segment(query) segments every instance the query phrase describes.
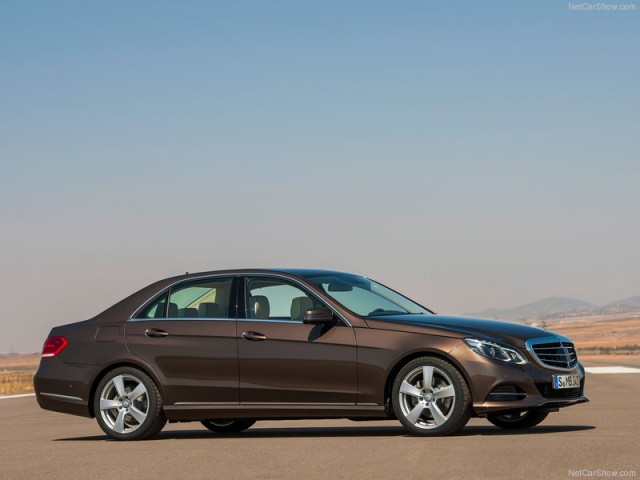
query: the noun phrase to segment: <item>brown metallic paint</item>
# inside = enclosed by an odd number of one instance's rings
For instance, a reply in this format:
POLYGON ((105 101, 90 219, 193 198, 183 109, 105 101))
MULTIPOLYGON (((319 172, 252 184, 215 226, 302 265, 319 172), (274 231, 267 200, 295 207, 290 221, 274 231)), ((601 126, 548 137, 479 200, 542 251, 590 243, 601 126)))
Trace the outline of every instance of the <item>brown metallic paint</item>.
MULTIPOLYGON (((530 362, 524 366, 503 364, 476 354, 463 343, 464 332, 444 326, 414 325, 385 322, 383 318, 365 319, 352 314, 300 276, 280 270, 231 270, 178 276, 159 281, 138 291, 89 320, 53 328, 50 335, 64 335, 70 343, 56 358, 43 358, 34 380, 37 399, 42 408, 85 416, 94 416, 90 406, 95 387, 104 373, 120 365, 136 366, 149 374, 160 389, 167 418, 171 420, 198 420, 206 418, 295 418, 384 417, 389 386, 400 367, 415 356, 434 355, 447 360, 459 369, 469 384, 475 415, 543 406, 559 407, 585 401, 586 397, 570 400, 550 401, 540 395, 533 381, 549 381, 552 371, 541 367, 523 350, 530 362), (243 310, 238 312, 239 320, 184 320, 156 319, 129 321, 135 313, 166 288, 178 282, 215 275, 243 276, 250 274, 287 278, 305 286, 339 314, 340 322, 336 326, 306 325, 298 323, 246 321, 243 310), (489 402, 486 395, 503 380, 523 390, 529 396, 523 401, 489 402), (268 338, 263 341, 248 341, 241 337, 244 331, 260 332, 268 338), (149 328, 160 328, 170 333, 168 337, 150 338, 143 333, 149 328), (80 401, 50 397, 42 393, 80 397, 80 401)), ((579 364, 574 373, 585 375, 579 364)), ((238 304, 241 308, 245 302, 238 296, 238 304)), ((523 339, 516 339, 519 347, 523 346, 523 339)))
POLYGON ((238 354, 241 403, 341 403, 355 405, 357 395, 357 361, 355 336, 352 328, 344 325, 328 326, 297 323, 266 322, 258 320, 237 321, 238 337, 238 354), (245 340, 241 334, 246 331, 258 332, 268 338, 263 341, 255 341, 245 340))
POLYGON ((379 330, 371 328, 355 328, 358 347, 358 372, 359 380, 358 403, 372 403, 383 406, 385 399, 385 386, 394 367, 406 359, 429 354, 433 354, 451 360, 446 353, 461 344, 460 338, 439 336, 423 335, 412 333, 387 330, 379 330))
POLYGON ((213 399, 221 402, 238 403, 238 371, 236 331, 235 319, 221 320, 166 320, 150 319, 126 322, 126 343, 130 352, 141 359, 146 359, 164 386, 166 394, 165 403, 170 404, 187 401, 209 401, 213 399), (170 335, 164 337, 148 337, 144 332, 153 328, 165 331, 170 335))

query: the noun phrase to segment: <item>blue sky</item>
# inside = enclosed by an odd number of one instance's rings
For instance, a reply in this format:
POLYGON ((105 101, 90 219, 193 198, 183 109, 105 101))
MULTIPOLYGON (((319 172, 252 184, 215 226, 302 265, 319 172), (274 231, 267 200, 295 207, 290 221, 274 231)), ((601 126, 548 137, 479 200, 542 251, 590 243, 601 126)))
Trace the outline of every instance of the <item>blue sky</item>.
POLYGON ((463 312, 494 306, 511 306, 556 294, 602 303, 640 293, 639 159, 640 12, 570 12, 566 2, 273 2, 4 2, 0 7, 0 264, 0 297, 8 315, 0 320, 4 338, 17 350, 37 350, 51 325, 87 318, 137 288, 172 273, 239 266, 302 266, 336 268, 369 275, 404 292, 438 311, 463 312))

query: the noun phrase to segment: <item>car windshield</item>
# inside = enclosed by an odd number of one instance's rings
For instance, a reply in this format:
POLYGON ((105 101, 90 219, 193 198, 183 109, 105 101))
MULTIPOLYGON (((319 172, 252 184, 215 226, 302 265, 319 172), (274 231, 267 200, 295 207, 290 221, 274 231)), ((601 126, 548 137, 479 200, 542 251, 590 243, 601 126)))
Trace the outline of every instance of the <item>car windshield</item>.
POLYGON ((331 274, 314 274, 304 275, 305 278, 343 306, 358 315, 367 317, 376 316, 406 314, 430 314, 428 310, 403 296, 384 286, 361 276, 339 273, 331 274))

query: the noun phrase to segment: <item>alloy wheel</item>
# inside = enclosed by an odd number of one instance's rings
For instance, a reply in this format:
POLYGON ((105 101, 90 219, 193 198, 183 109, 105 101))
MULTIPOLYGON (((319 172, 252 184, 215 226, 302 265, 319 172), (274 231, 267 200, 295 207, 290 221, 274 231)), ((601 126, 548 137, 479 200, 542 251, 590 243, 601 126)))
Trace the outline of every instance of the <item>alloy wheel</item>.
POLYGON ((404 377, 400 386, 399 397, 399 405, 402 413, 408 422, 421 429, 433 429, 446 423, 454 411, 456 396, 455 390, 451 379, 444 371, 437 367, 431 366, 421 366, 412 370, 404 377))
POLYGON ((149 413, 149 393, 141 380, 132 375, 122 374, 114 377, 107 382, 101 391, 99 401, 100 414, 105 424, 116 433, 127 434, 134 432, 145 422, 149 413))

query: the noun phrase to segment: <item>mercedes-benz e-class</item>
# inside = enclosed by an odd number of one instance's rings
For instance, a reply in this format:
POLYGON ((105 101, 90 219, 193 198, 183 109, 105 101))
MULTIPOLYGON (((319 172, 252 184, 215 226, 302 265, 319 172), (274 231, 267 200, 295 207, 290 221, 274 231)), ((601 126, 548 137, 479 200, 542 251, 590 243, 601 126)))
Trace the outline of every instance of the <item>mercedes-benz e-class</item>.
POLYGON ((41 408, 95 418, 105 434, 117 439, 140 439, 155 436, 167 422, 198 421, 214 432, 237 432, 249 428, 256 420, 313 418, 398 419, 409 432, 419 435, 448 435, 463 428, 471 416, 480 416, 503 428, 528 428, 538 424, 552 411, 588 400, 584 395, 584 372, 571 341, 557 334, 521 324, 439 315, 381 284, 361 276, 333 271, 284 269, 280 270, 247 269, 188 274, 162 280, 138 291, 89 320, 53 328, 44 344, 41 362, 33 383, 41 408))

